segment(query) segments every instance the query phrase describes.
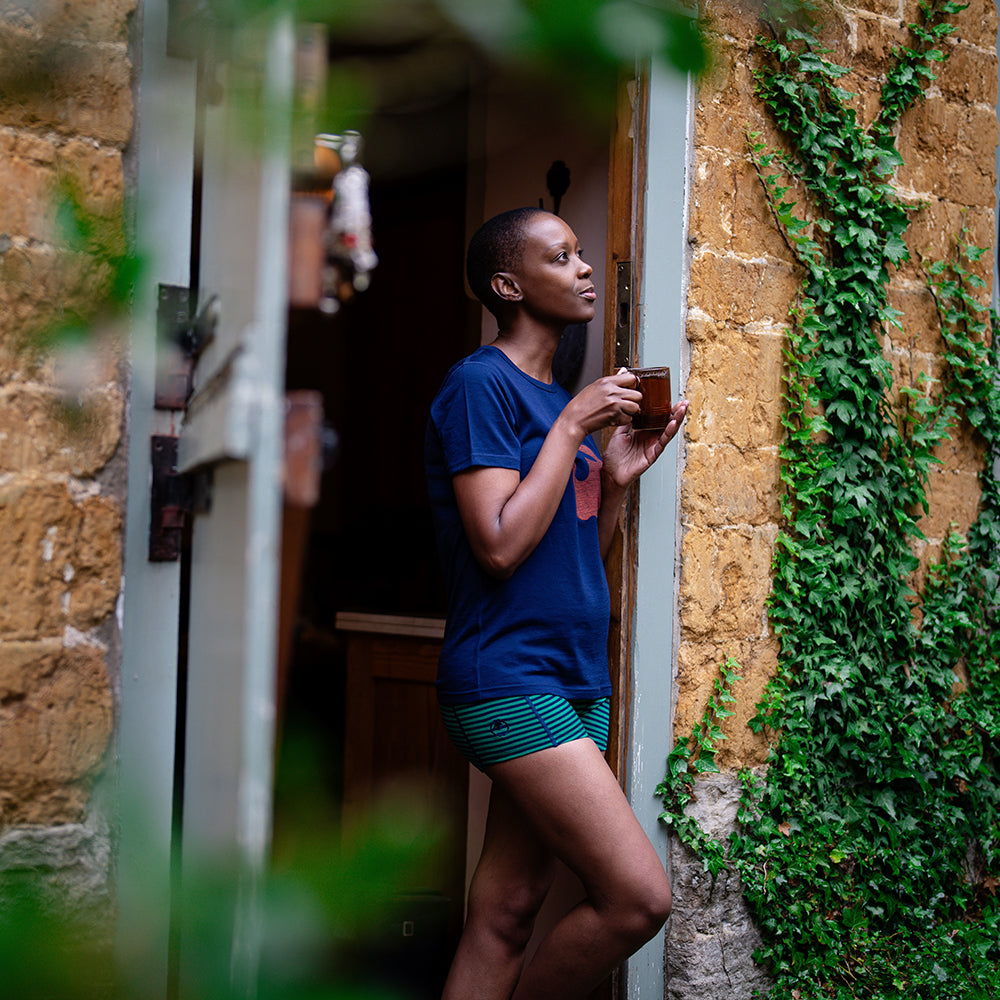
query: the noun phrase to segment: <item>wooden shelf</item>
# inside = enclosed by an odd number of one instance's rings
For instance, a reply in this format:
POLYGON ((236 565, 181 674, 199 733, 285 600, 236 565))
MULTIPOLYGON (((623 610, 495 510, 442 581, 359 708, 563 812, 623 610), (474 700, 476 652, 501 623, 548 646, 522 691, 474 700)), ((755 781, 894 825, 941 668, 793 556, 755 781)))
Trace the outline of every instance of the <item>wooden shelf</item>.
POLYGON ((430 639, 440 639, 444 637, 445 622, 444 618, 435 618, 352 612, 338 612, 335 619, 335 626, 338 630, 365 633, 373 635, 394 635, 430 639))

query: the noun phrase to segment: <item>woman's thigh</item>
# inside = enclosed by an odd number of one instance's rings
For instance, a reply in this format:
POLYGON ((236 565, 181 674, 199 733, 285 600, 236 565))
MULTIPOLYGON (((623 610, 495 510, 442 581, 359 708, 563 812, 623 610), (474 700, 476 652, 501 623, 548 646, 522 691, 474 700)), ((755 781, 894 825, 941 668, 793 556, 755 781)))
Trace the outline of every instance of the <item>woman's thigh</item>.
POLYGON ((488 773, 530 824, 542 843, 580 878, 594 904, 614 903, 626 895, 666 886, 666 876, 658 854, 636 818, 618 782, 593 740, 581 739, 489 767, 488 773))

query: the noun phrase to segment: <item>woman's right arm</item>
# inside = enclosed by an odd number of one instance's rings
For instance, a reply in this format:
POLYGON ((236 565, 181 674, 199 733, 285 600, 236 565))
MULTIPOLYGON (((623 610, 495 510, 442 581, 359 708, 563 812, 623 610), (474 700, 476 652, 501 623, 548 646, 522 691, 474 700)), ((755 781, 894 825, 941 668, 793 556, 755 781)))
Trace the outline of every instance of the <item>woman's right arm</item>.
POLYGON ((586 435, 607 426, 621 423, 637 411, 639 394, 632 389, 633 377, 627 373, 603 378, 587 387, 571 400, 553 424, 532 467, 522 480, 517 470, 482 466, 470 468, 453 477, 453 485, 462 522, 474 556, 488 574, 506 580, 537 546, 552 522, 572 473, 578 450, 586 435))

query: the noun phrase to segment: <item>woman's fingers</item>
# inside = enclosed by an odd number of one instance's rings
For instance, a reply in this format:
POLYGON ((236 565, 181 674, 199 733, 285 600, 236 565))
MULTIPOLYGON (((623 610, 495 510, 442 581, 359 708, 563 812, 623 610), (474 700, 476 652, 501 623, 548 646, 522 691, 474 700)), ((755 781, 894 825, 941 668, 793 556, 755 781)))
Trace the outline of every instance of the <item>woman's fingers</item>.
POLYGON ((615 374, 601 378, 587 386, 577 394, 573 401, 575 412, 580 414, 582 425, 587 433, 607 427, 612 427, 628 423, 640 408, 641 394, 630 385, 633 377, 625 369, 615 374))

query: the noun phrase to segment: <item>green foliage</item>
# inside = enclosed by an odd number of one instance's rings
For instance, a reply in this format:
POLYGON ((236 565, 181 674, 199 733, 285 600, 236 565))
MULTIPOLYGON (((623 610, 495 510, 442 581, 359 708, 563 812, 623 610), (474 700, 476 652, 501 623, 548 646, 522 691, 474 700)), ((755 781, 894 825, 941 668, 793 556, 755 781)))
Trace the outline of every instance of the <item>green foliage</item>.
POLYGON ((143 266, 142 258, 127 247, 123 219, 119 213, 100 214, 88 206, 88 194, 78 183, 63 177, 54 195, 56 228, 54 240, 57 251, 54 267, 64 273, 63 292, 73 305, 60 311, 56 318, 26 330, 20 348, 30 354, 45 354, 55 350, 69 351, 89 348, 102 331, 121 321, 131 306, 135 285, 143 266), (90 266, 81 266, 87 260, 90 266))
POLYGON ((664 810, 658 818, 677 834, 682 843, 701 857, 706 871, 714 877, 727 866, 724 847, 703 831, 695 819, 684 811, 693 798, 696 775, 720 772, 715 760, 718 742, 726 737, 720 724, 735 713, 726 706, 736 702, 731 689, 739 677, 739 664, 728 656, 720 668, 720 676, 715 679, 712 694, 702 720, 693 730, 689 740, 678 743, 668 756, 666 775, 654 792, 664 803, 664 810))
POLYGON ((62 919, 54 915, 36 873, 9 871, 0 872, 0 966, 4 971, 0 984, 0 997, 4 1000, 33 997, 49 1000, 88 1000, 92 997, 110 997, 110 949, 103 943, 94 946, 91 934, 78 918, 62 919))
MULTIPOLYGON (((782 643, 779 672, 750 726, 774 739, 764 780, 746 774, 738 828, 727 849, 766 941, 756 957, 775 974, 772 998, 991 997, 997 995, 1000 851, 1000 590, 1000 493, 993 469, 1000 450, 1000 406, 996 344, 980 303, 982 282, 971 267, 982 252, 960 240, 954 259, 925 267, 947 347, 942 381, 896 385, 884 341, 899 316, 888 306, 888 276, 909 255, 903 239, 910 213, 892 189, 891 175, 900 162, 892 129, 945 56, 936 44, 952 30, 944 18, 962 8, 948 1, 921 4, 921 22, 910 26, 912 45, 897 50, 874 122, 864 127, 837 82, 848 72, 829 61, 806 16, 773 18, 771 37, 758 40, 770 63, 758 77, 758 92, 790 144, 790 152, 772 153, 751 136, 751 151, 775 218, 805 275, 788 340, 783 447, 784 527, 776 546, 770 620, 782 643), (985 447, 980 514, 966 535, 951 534, 921 596, 911 588, 918 565, 914 550, 937 446, 952 432, 972 428, 985 447)), ((685 801, 676 795, 670 804, 675 828, 685 801)), ((721 845, 709 844, 705 858, 717 866, 721 845)), ((687 842, 698 847, 698 832, 684 832, 687 842)))
MULTIPOLYGON (((261 1000, 406 1000, 426 995, 427 985, 407 976, 415 967, 424 975, 432 959, 408 947, 398 931, 412 893, 432 881, 447 847, 445 832, 420 787, 395 787, 346 827, 323 804, 323 792, 309 746, 296 766, 309 768, 297 790, 295 837, 278 845, 259 905, 261 950, 252 956, 257 975, 252 992, 234 982, 233 913, 244 888, 231 857, 220 857, 197 867, 189 861, 170 901, 180 946, 181 995, 196 1000, 234 1000, 254 995, 261 1000)), ((148 906, 132 906, 133 922, 118 928, 117 945, 111 941, 110 908, 87 907, 67 893, 58 876, 32 859, 21 869, 0 872, 0 1000, 162 1000, 165 994, 162 978, 162 892, 149 887, 148 906)), ((425 949, 434 944, 424 925, 413 943, 425 949)))
MULTIPOLYGON (((583 112, 601 122, 614 110, 620 73, 633 73, 636 60, 653 60, 682 73, 703 71, 708 61, 707 44, 697 16, 697 5, 675 0, 475 0, 298 0, 294 12, 299 21, 325 24, 344 55, 342 73, 334 66, 336 87, 360 96, 363 102, 348 108, 343 95, 331 87, 327 103, 333 115, 332 128, 364 128, 360 116, 394 92, 428 94, 440 84, 438 99, 454 95, 454 72, 440 73, 461 47, 470 47, 477 69, 483 68, 483 56, 535 83, 548 102, 560 101, 560 115, 583 112), (340 122, 340 113, 350 111, 354 119, 340 122)), ((288 0, 217 0, 208 6, 194 5, 194 16, 182 23, 185 45, 223 50, 239 27, 290 5, 288 0)))

